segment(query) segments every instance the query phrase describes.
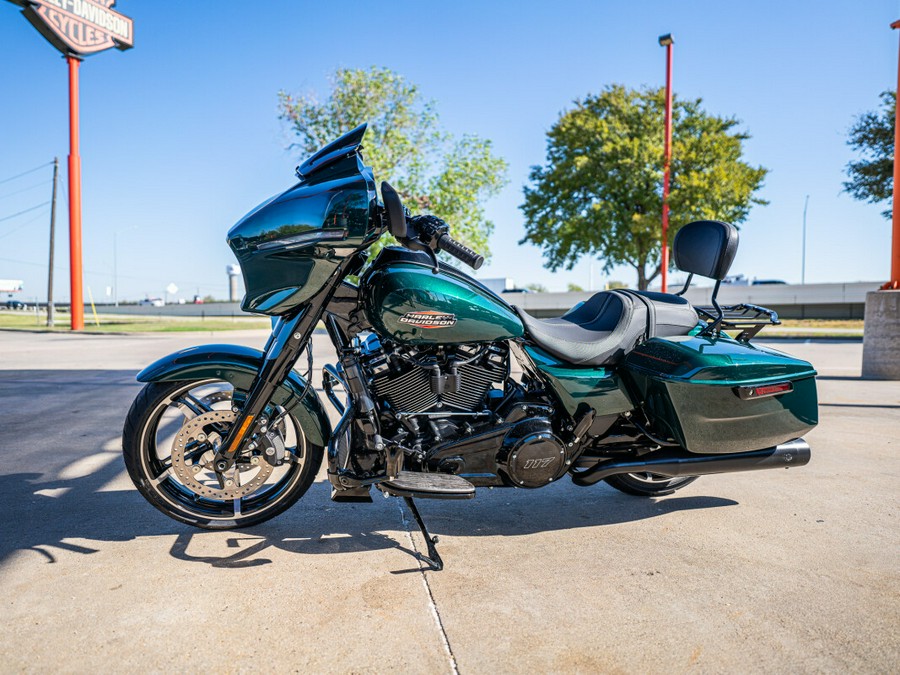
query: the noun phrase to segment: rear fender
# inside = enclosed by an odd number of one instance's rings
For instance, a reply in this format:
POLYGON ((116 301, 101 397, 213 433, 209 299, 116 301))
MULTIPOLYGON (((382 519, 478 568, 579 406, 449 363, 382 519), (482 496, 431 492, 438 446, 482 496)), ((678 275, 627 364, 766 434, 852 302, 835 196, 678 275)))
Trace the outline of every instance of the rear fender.
MULTIPOLYGON (((245 391, 249 389, 264 361, 263 351, 243 346, 223 344, 213 344, 187 348, 161 358, 138 373, 137 380, 141 382, 159 382, 213 378, 224 380, 231 383, 235 388, 245 391)), ((332 434, 330 422, 313 387, 307 387, 306 380, 292 370, 288 377, 278 388, 272 399, 272 403, 284 406, 299 422, 309 442, 325 447, 332 434)))

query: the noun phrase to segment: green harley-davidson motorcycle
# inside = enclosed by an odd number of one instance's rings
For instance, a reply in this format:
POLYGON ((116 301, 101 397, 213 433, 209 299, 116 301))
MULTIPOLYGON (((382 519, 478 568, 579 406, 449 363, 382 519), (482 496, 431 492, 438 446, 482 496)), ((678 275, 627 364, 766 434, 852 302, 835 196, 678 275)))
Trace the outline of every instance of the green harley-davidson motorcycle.
MULTIPOLYGON (((273 317, 273 331, 263 352, 225 344, 190 348, 160 359, 137 375, 146 385, 131 407, 123 432, 124 457, 132 480, 149 502, 174 519, 204 528, 225 529, 260 523, 287 509, 308 490, 325 454, 334 501, 371 501, 371 488, 406 499, 426 539, 429 554, 421 557, 438 570, 443 566, 413 498, 471 499, 479 486, 539 488, 568 475, 580 487, 603 481, 631 495, 658 496, 672 493, 700 475, 805 465, 811 452, 801 436, 817 424, 816 374, 811 364, 749 342, 764 325, 779 322, 774 312, 753 305, 722 306, 694 307, 679 295, 619 290, 600 292, 556 319, 536 319, 437 257, 441 251, 478 270, 484 258, 451 239, 446 224, 432 216, 409 216, 394 188, 382 182, 380 202, 371 169, 364 165, 361 153, 364 124, 320 150, 297 168, 298 184, 249 212, 228 234, 228 242, 240 262, 246 288, 243 310, 273 317), (323 369, 322 388, 341 416, 334 430, 312 383, 312 332, 323 321, 338 359, 323 369), (403 245, 384 248, 367 267, 368 248, 387 230, 403 245), (310 372, 304 377, 293 368, 307 350, 310 372)), ((738 231, 726 222, 702 221, 683 226, 673 242, 674 263, 689 276, 682 294, 695 274, 722 281, 737 251, 738 231)))

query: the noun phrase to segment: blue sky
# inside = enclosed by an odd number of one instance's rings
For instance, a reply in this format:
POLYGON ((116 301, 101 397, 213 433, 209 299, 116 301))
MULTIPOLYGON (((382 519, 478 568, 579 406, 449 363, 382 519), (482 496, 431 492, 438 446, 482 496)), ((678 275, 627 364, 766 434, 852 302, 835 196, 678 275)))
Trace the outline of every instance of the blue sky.
MULTIPOLYGON (((747 160, 771 169, 761 196, 771 204, 754 208, 744 226, 734 273, 799 282, 803 201, 809 194, 807 282, 885 280, 889 271, 890 227, 877 206, 856 202, 840 191, 846 164, 852 157, 845 135, 855 116, 877 106, 879 92, 896 86, 898 33, 888 27, 900 14, 897 1, 840 2, 573 2, 335 3, 286 1, 197 3, 120 0, 116 8, 135 20, 136 48, 127 52, 112 51, 89 57, 81 68, 85 283, 99 301, 113 281, 113 239, 117 237, 120 298, 158 296, 173 281, 184 294, 227 295, 225 266, 234 261, 223 239, 228 228, 258 202, 290 185, 298 157, 286 149, 291 137, 277 118, 277 90, 325 92, 329 73, 338 67, 386 66, 404 75, 436 102, 445 127, 454 134, 475 133, 490 139, 510 165, 509 186, 487 206, 497 229, 492 239, 493 259, 479 277, 507 276, 564 291, 568 282, 589 285, 590 260, 555 274, 544 268, 538 248, 516 245, 524 230, 519 206, 530 166, 545 161, 545 133, 573 100, 611 83, 658 86, 664 83, 664 51, 656 43, 658 34, 675 34, 675 94, 703 98, 708 112, 739 117, 752 138, 747 144, 747 160)), ((0 98, 0 181, 59 156, 64 167, 68 145, 65 61, 9 3, 0 3, 0 98)), ((25 280, 25 297, 46 297, 48 206, 0 223, 0 277, 25 280)), ((0 219, 47 200, 50 168, 0 185, 0 219)), ((58 219, 56 296, 68 299, 66 212, 58 219)), ((609 276, 634 284, 634 271, 621 267, 609 276)), ((595 287, 606 280, 595 263, 595 287)))

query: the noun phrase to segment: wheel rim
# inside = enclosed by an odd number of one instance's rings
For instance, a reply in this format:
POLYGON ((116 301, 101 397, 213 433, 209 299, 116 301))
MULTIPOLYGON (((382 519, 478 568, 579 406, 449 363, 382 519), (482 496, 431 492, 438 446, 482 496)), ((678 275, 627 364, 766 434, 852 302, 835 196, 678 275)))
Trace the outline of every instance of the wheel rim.
MULTIPOLYGON (((178 476, 177 466, 173 466, 173 449, 181 431, 203 415, 214 417, 221 438, 227 431, 233 419, 232 402, 243 398, 243 392, 236 391, 231 384, 220 380, 211 379, 187 384, 176 389, 160 402, 148 417, 141 434, 141 464, 150 488, 174 510, 195 519, 222 521, 248 520, 274 509, 291 494, 293 488, 301 481, 308 459, 305 438, 296 420, 286 414, 275 427, 283 440, 284 458, 278 466, 271 467, 263 482, 248 493, 232 498, 200 495, 191 485, 195 481, 208 484, 215 479, 214 474, 203 467, 190 481, 178 476)), ((204 455, 211 456, 211 447, 198 446, 183 449, 183 458, 190 463, 199 463, 204 455)), ((237 480, 245 473, 236 466, 232 477, 237 480)), ((208 495, 220 494, 215 490, 203 490, 208 495)), ((185 462, 175 462, 180 467, 185 462)), ((259 474, 253 473, 250 480, 259 474)))
POLYGON ((669 486, 676 485, 683 482, 691 480, 696 477, 685 477, 675 478, 647 472, 642 473, 629 473, 625 475, 630 478, 645 485, 655 487, 669 486))
POLYGON ((632 473, 626 474, 631 478, 640 482, 650 484, 657 485, 662 483, 666 483, 673 480, 673 478, 647 472, 643 473, 632 473))

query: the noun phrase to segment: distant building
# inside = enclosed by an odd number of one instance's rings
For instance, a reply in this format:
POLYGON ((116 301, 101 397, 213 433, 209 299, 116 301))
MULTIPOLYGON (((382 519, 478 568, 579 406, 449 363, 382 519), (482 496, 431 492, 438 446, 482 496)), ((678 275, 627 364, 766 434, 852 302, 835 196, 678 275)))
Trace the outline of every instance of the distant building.
POLYGON ((479 282, 495 293, 499 294, 505 291, 515 289, 515 284, 513 279, 504 277, 502 278, 479 279, 479 282))
POLYGON ((23 289, 23 280, 0 279, 0 293, 8 293, 21 292, 23 289))

